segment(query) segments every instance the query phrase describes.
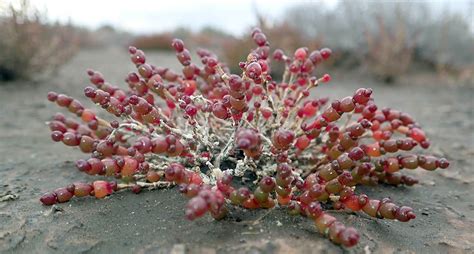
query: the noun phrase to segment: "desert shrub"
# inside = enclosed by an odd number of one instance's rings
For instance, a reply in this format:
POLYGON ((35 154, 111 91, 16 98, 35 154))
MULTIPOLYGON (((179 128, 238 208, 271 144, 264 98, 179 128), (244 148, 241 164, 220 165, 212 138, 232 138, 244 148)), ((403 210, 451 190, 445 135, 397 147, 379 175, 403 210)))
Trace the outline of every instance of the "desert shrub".
POLYGON ((333 53, 333 66, 351 68, 359 66, 363 66, 367 72, 386 81, 392 81, 406 72, 412 62, 420 63, 441 73, 446 72, 458 72, 460 76, 473 76, 469 70, 473 67, 473 33, 467 19, 459 15, 455 15, 443 10, 437 15, 429 4, 421 2, 382 2, 355 0, 351 1, 340 1, 334 8, 330 8, 320 3, 306 3, 293 6, 286 13, 284 19, 295 31, 299 31, 306 40, 318 40, 323 44, 332 45, 333 53))
POLYGON ((441 74, 449 72, 453 73, 457 73, 461 76, 468 70, 474 68, 474 34, 471 32, 469 24, 462 16, 448 13, 448 14, 429 23, 424 31, 421 33, 419 42, 417 46, 418 55, 419 59, 430 64, 441 74))
POLYGON ((305 4, 294 7, 287 12, 287 19, 294 28, 300 30, 306 37, 321 40, 323 44, 331 44, 334 52, 334 65, 339 66, 351 67, 362 65, 373 75, 387 81, 392 81, 398 76, 404 73, 411 62, 415 43, 420 27, 415 25, 419 23, 419 15, 424 16, 421 5, 413 4, 389 3, 381 3, 361 1, 341 1, 333 10, 314 4, 305 4))
POLYGON ((371 88, 359 88, 352 95, 330 102, 328 98, 316 96, 315 89, 331 81, 330 74, 320 74, 319 66, 332 57, 329 47, 318 50, 301 47, 287 55, 280 48, 270 52, 268 37, 259 28, 252 30, 251 37, 255 45, 239 64, 241 68, 237 74, 232 74, 213 52, 205 50, 197 50, 198 59, 194 58, 182 40, 174 39, 171 43, 182 69, 176 72, 166 67, 152 64, 143 51, 134 47, 129 47, 130 59, 137 69, 126 76, 127 90, 111 85, 99 71, 87 70, 92 85, 84 88, 84 96, 115 117, 112 121, 102 118, 92 109, 87 108, 78 100, 65 94, 48 92, 47 99, 77 116, 78 120, 59 113, 55 114, 48 123, 52 140, 82 151, 87 157, 76 161, 77 169, 88 175, 99 175, 101 179, 91 182, 76 182, 43 194, 39 201, 48 206, 67 202, 73 198, 94 196, 102 199, 118 191, 129 190, 137 194, 146 189, 168 188, 173 187, 190 199, 183 212, 187 219, 194 220, 208 214, 219 221, 238 209, 286 209, 292 215, 299 215, 312 220, 317 230, 335 243, 350 247, 358 244, 360 236, 357 230, 332 215, 333 210, 364 214, 364 218, 396 220, 404 223, 416 218, 415 209, 400 205, 388 198, 376 199, 364 194, 359 186, 374 188, 379 184, 412 186, 419 181, 405 172, 419 168, 430 171, 448 168, 449 161, 419 151, 429 148, 431 143, 420 126, 409 114, 390 108, 381 108, 376 105, 371 88), (276 61, 286 66, 279 81, 269 72, 276 61))
POLYGON ((0 40, 0 80, 5 80, 28 79, 33 77, 38 74, 54 70, 70 58, 71 58, 78 48, 78 38, 72 25, 64 25, 57 23, 49 24, 44 14, 35 9, 31 8, 26 0, 21 2, 20 8, 16 8, 11 5, 6 7, 2 12, 0 19, 0 29, 1 33, 0 40))
POLYGON ((158 50, 170 50, 169 45, 169 41, 173 39, 171 33, 166 32, 164 33, 138 36, 133 40, 132 44, 135 45, 139 45, 138 47, 145 49, 158 50))
POLYGON ((191 49, 198 45, 201 47, 217 49, 221 46, 222 42, 228 40, 235 40, 234 37, 220 30, 216 29, 212 27, 205 27, 199 31, 193 32, 184 28, 178 28, 173 31, 168 31, 164 32, 145 35, 141 35, 137 36, 133 39, 132 44, 144 49, 153 50, 161 50, 170 51, 169 42, 177 34, 182 38, 190 42, 191 49))
POLYGON ((370 73, 388 83, 394 82, 395 78, 406 72, 412 60, 413 50, 414 45, 407 43, 407 32, 406 25, 400 15, 397 24, 393 27, 388 27, 380 15, 377 19, 377 32, 374 33, 367 31, 366 34, 368 53, 365 59, 366 64, 370 73))

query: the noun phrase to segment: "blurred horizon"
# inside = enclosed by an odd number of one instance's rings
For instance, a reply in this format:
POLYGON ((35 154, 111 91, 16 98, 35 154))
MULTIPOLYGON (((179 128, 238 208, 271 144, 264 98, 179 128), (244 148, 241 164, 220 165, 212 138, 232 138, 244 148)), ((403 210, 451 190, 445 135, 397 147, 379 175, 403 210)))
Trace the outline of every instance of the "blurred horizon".
POLYGON ((188 0, 162 1, 135 0, 131 1, 94 0, 73 1, 51 0, 0 0, 0 56, 0 79, 16 79, 43 72, 46 67, 58 68, 82 49, 133 45, 144 50, 154 50, 171 51, 170 43, 175 36, 185 41, 188 48, 194 50, 200 47, 212 50, 229 63, 228 67, 233 72, 241 71, 238 65, 243 56, 256 49, 265 58, 271 55, 269 46, 256 48, 253 40, 248 34, 253 27, 260 27, 273 47, 292 52, 303 45, 314 51, 329 46, 334 53, 331 61, 325 65, 330 68, 344 70, 358 70, 390 84, 407 73, 427 72, 468 82, 474 79, 474 0, 392 1, 350 0, 239 0, 218 1, 214 0, 192 1, 188 0), (27 65, 30 71, 21 71, 27 65), (49 65, 44 63, 46 59, 50 60, 49 65))
MULTIPOLYGON (((97 1, 92 0, 74 1, 50 0, 30 0, 31 6, 47 13, 50 22, 58 21, 62 23, 70 22, 75 25, 95 30, 100 28, 110 26, 116 29, 135 34, 149 34, 167 32, 183 28, 195 32, 211 27, 235 36, 241 36, 258 23, 258 15, 262 16, 270 23, 278 22, 280 18, 284 16, 291 7, 303 4, 320 4, 323 11, 334 9, 340 1, 336 0, 319 0, 315 1, 301 0, 238 0, 220 1, 214 0, 194 1, 190 0, 156 1, 136 0, 132 2, 107 0, 97 1)), ((447 12, 460 15, 470 21, 470 30, 474 33, 474 0, 436 0, 434 1, 379 1, 386 3, 426 3, 434 15, 441 15, 447 12)), ((20 5, 21 0, 6 0, 6 4, 20 5)), ((366 1, 370 3, 377 1, 366 1)))

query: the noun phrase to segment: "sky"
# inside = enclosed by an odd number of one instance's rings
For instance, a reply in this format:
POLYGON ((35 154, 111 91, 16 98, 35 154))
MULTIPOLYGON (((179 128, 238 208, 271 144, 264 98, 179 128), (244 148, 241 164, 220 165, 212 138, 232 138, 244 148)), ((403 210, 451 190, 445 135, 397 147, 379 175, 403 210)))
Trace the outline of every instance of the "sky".
MULTIPOLYGON (((196 31, 207 26, 212 26, 236 35, 241 35, 250 27, 256 23, 256 10, 272 21, 282 15, 287 8, 296 3, 315 2, 331 8, 337 5, 337 0, 242 0, 131 0, 30 0, 31 4, 41 10, 46 10, 50 19, 65 22, 69 20, 76 24, 90 28, 97 28, 103 25, 112 25, 119 28, 136 33, 149 33, 167 31, 180 27, 184 27, 196 31)), ((439 9, 447 6, 451 10, 458 11, 467 16, 474 22, 474 0, 431 0, 432 5, 439 9)), ((20 0, 0 0, 14 3, 20 0)))

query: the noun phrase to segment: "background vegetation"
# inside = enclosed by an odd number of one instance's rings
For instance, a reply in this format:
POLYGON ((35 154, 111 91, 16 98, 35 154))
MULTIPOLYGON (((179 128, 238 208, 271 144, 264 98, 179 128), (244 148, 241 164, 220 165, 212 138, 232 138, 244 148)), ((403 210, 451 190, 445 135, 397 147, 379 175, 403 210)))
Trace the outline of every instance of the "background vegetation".
MULTIPOLYGON (((276 20, 270 20, 256 12, 258 22, 255 26, 260 26, 274 46, 282 48, 289 54, 301 45, 307 45, 311 48, 330 47, 333 51, 334 58, 326 66, 346 72, 351 71, 361 74, 366 74, 388 83, 394 82, 405 75, 415 73, 430 73, 457 84, 474 84, 474 28, 468 19, 456 13, 445 10, 436 14, 427 2, 383 2, 356 0, 342 0, 333 8, 315 3, 295 4, 276 20)), ((211 27, 204 28, 199 31, 192 31, 185 28, 179 28, 173 31, 151 34, 135 35, 117 30, 111 26, 104 26, 94 31, 68 24, 51 23, 47 18, 46 14, 29 7, 27 0, 23 0, 20 8, 0 5, 0 71, 0 80, 27 79, 53 71, 72 57, 80 47, 97 47, 107 45, 125 46, 129 44, 148 50, 171 50, 170 43, 172 38, 179 37, 189 43, 190 48, 202 47, 217 50, 234 72, 239 72, 238 64, 253 45, 250 36, 238 37, 211 27)))

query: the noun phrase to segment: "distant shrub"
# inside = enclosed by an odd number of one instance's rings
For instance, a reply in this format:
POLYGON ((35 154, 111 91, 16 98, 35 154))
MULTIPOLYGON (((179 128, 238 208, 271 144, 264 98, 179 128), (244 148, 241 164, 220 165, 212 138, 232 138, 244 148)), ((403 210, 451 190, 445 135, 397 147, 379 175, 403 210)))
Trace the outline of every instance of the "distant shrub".
POLYGON ((173 38, 171 34, 172 33, 159 33, 161 34, 157 34, 138 36, 134 39, 132 43, 133 45, 137 45, 137 47, 145 49, 160 50, 164 50, 171 51, 171 48, 169 47, 169 43, 173 38))
POLYGON ((377 32, 372 33, 367 30, 366 35, 368 53, 366 57, 365 62, 371 74, 387 83, 391 83, 399 76, 405 73, 411 63, 413 54, 413 46, 406 41, 408 36, 407 32, 406 23, 400 18, 395 26, 396 27, 387 27, 382 17, 381 16, 377 18, 377 32))
POLYGON ((474 58, 474 38, 472 30, 466 18, 459 15, 454 15, 444 10, 438 13, 429 4, 422 2, 384 2, 353 0, 342 0, 333 8, 320 4, 306 3, 294 6, 287 11, 284 19, 295 31, 299 31, 306 40, 315 40, 321 43, 331 45, 334 53, 333 66, 352 68, 363 65, 369 73, 386 81, 393 81, 407 71, 411 63, 415 62, 432 68, 441 74, 446 73, 458 75, 462 79, 472 77, 472 69, 474 58))
POLYGON ((471 32, 468 21, 459 15, 452 14, 448 14, 429 23, 426 28, 420 36, 420 38, 417 49, 419 58, 435 67, 439 73, 442 74, 458 70, 461 77, 469 69, 473 70, 474 64, 474 34, 471 32))
POLYGON ((198 32, 194 32, 184 28, 178 28, 173 31, 169 31, 145 35, 141 35, 137 36, 132 40, 132 44, 137 46, 137 47, 149 50, 161 50, 170 51, 169 42, 174 38, 172 35, 176 36, 177 35, 185 40, 190 41, 190 45, 192 48, 196 45, 207 48, 219 49, 222 42, 228 40, 235 40, 234 37, 220 30, 210 27, 205 27, 198 32))
POLYGON ((5 80, 28 79, 33 77, 38 74, 54 70, 74 55, 78 47, 78 43, 79 39, 71 25, 52 24, 48 24, 44 14, 34 9, 30 8, 27 1, 22 1, 20 7, 16 8, 11 5, 4 9, 0 18, 0 80, 5 80))

